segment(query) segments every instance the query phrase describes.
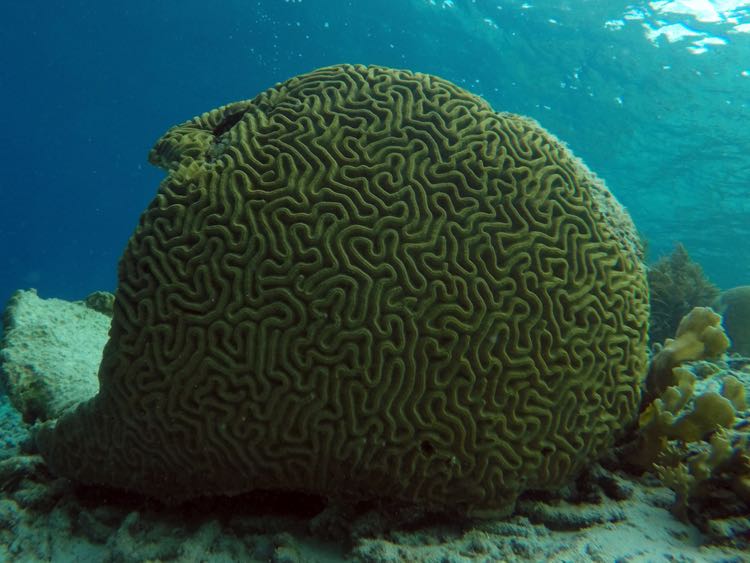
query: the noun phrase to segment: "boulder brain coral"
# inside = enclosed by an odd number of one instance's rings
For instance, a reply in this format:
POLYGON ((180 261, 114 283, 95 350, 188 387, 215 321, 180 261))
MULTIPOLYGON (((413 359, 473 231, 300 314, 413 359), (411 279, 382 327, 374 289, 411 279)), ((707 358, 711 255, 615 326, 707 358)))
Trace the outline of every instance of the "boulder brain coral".
POLYGON ((558 141, 532 120, 492 110, 485 101, 438 77, 378 67, 344 65, 320 69, 277 85, 253 99, 219 108, 171 129, 156 143, 149 160, 169 171, 121 257, 112 328, 99 373, 100 394, 71 413, 38 429, 37 444, 53 471, 81 481, 104 484, 171 499, 263 489, 297 490, 352 499, 382 498, 434 507, 507 512, 522 489, 557 487, 605 449, 637 413, 640 379, 645 370, 648 297, 640 247, 629 218, 600 181, 558 141))

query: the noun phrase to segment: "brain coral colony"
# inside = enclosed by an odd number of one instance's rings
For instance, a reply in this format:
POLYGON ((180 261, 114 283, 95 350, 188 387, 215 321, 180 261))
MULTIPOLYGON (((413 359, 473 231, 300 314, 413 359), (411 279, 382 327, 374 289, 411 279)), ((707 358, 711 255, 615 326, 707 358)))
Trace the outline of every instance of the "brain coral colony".
POLYGON ((111 333, 100 369, 100 393, 57 421, 44 423, 36 443, 54 471, 84 482, 104 484, 170 499, 262 489, 304 491, 347 499, 375 498, 479 512, 508 513, 521 490, 558 488, 603 451, 638 414, 639 382, 645 373, 648 295, 641 251, 631 221, 603 184, 560 142, 530 119, 493 111, 485 101, 438 77, 384 68, 342 65, 318 70, 283 82, 251 99, 215 109, 169 130, 156 144, 149 159, 169 172, 122 255, 111 333))

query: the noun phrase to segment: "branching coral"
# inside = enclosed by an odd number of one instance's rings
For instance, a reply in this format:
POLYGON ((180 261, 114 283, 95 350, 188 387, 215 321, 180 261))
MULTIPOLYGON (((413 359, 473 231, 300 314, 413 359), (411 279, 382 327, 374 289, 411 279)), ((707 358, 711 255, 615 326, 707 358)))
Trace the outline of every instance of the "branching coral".
POLYGON ((688 367, 684 362, 717 357, 728 349, 729 342, 721 327, 721 317, 709 309, 697 307, 681 321, 675 339, 668 339, 663 349, 653 358, 646 384, 648 389, 639 419, 636 440, 623 448, 630 466, 655 472, 676 495, 673 512, 683 520, 694 519, 697 504, 708 503, 716 495, 734 495, 736 502, 712 513, 719 518, 750 515, 750 456, 747 451, 750 440, 750 417, 744 384, 728 369, 701 370, 708 377, 701 381, 695 376, 697 364, 688 367))
POLYGON ((696 307, 680 321, 674 339, 667 339, 663 347, 652 359, 645 382, 647 394, 644 401, 649 403, 652 398, 678 382, 672 370, 683 362, 718 357, 726 351, 730 343, 721 325, 721 317, 708 307, 696 307))

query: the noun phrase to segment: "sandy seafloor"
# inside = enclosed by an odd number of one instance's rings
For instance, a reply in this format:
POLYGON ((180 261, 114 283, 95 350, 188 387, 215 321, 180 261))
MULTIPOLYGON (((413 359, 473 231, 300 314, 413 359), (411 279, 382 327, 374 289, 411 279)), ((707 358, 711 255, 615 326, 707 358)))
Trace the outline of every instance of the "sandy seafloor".
MULTIPOLYGON (((196 501, 177 507, 167 507, 150 500, 125 493, 80 486, 49 474, 42 459, 33 453, 28 428, 3 392, 0 401, 0 561, 60 561, 107 562, 176 561, 182 562, 281 561, 574 561, 629 562, 750 561, 750 553, 725 545, 719 545, 692 525, 680 522, 669 511, 675 495, 649 474, 638 477, 597 465, 561 496, 530 494, 520 499, 515 515, 503 520, 479 520, 432 516, 365 506, 354 509, 328 506, 320 499, 291 495, 248 495, 234 498, 196 501)), ((49 317, 42 313, 34 320, 45 328, 30 331, 31 339, 20 348, 28 355, 28 369, 39 369, 52 357, 63 357, 75 370, 75 358, 96 363, 101 354, 102 328, 78 331, 75 351, 63 335, 70 327, 63 315, 49 317)))

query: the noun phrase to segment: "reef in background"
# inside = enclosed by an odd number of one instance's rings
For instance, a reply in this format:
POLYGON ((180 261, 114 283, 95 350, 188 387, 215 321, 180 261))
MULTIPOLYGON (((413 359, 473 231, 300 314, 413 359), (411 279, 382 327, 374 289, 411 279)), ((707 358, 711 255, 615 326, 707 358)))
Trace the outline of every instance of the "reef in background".
POLYGON ((723 324, 731 339, 730 352, 750 357, 750 286, 739 286, 723 292, 715 304, 715 308, 723 316, 723 324))
POLYGON ((670 256, 663 257, 650 267, 647 274, 650 296, 650 313, 649 340, 651 345, 660 343, 674 335, 682 318, 695 307, 711 306, 719 295, 719 289, 706 277, 701 266, 691 259, 685 247, 679 242, 670 256))

